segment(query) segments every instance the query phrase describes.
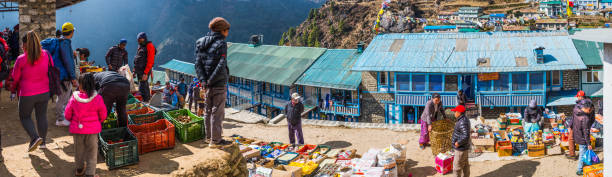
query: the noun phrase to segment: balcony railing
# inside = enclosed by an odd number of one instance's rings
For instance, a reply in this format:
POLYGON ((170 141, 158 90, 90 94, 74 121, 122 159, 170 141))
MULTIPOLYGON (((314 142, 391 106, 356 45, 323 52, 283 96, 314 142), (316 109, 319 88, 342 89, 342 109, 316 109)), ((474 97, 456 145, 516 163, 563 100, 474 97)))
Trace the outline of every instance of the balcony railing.
POLYGON ((346 115, 359 116, 360 114, 359 107, 358 105, 352 106, 338 105, 334 104, 326 108, 326 107, 321 108, 320 111, 325 113, 340 114, 346 115))

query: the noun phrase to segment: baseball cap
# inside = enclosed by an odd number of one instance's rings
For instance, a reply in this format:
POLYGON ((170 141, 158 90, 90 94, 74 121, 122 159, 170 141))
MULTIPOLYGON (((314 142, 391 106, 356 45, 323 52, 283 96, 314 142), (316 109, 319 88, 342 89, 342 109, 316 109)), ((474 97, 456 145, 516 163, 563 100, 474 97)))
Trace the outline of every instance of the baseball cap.
POLYGON ((297 93, 293 93, 291 96, 292 99, 296 100, 301 98, 301 96, 297 93))
POLYGON ((465 107, 462 105, 458 105, 454 108, 450 110, 454 112, 459 112, 464 113, 465 111, 465 107))
POLYGON ((69 22, 67 22, 63 24, 62 27, 62 32, 67 32, 74 31, 75 29, 73 24, 69 22))
POLYGON ((124 38, 120 39, 120 42, 118 43, 122 44, 127 43, 127 40, 124 38))
POLYGON ((581 90, 582 91, 578 91, 575 97, 584 97, 585 96, 585 92, 581 90))

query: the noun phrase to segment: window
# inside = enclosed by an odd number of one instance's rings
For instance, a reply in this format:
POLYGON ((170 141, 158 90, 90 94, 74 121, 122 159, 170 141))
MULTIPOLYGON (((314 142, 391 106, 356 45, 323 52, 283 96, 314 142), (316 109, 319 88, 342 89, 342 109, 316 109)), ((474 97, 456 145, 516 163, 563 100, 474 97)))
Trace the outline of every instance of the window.
POLYGON ((527 86, 528 85, 527 78, 527 74, 525 73, 520 73, 518 74, 512 74, 512 86, 513 84, 512 90, 515 91, 525 91, 528 89, 527 86))
POLYGON ((443 79, 442 75, 429 75, 429 91, 442 91, 443 89, 443 79))
POLYGON ((416 75, 412 75, 412 91, 425 91, 425 87, 426 87, 425 83, 426 79, 426 76, 421 74, 414 74, 416 75))
POLYGON ((458 89, 458 76, 456 75, 445 75, 445 79, 444 90, 447 91, 457 91, 458 89))
POLYGON ((397 78, 396 76, 398 90, 405 91, 409 91, 410 89, 410 76, 406 74, 401 74, 403 75, 397 75, 397 78))
POLYGON ((583 83, 600 83, 602 79, 600 77, 601 75, 599 74, 602 74, 601 71, 583 71, 582 78, 583 76, 583 83))
POLYGON ((491 81, 478 81, 478 91, 492 91, 491 86, 491 81))
POLYGON ((529 80, 529 84, 530 90, 543 90, 544 88, 544 81, 543 73, 537 72, 539 73, 530 73, 529 80))
POLYGON ((387 85, 393 86, 394 84, 394 72, 390 72, 389 77, 388 83, 390 83, 387 85))
POLYGON ((494 91, 509 91, 509 74, 499 74, 499 76, 498 80, 494 80, 493 82, 494 86, 494 91))
POLYGON ((561 85, 561 71, 551 71, 549 75, 551 78, 551 82, 550 82, 552 86, 556 86, 561 85))
POLYGON ((385 72, 379 72, 379 85, 388 85, 387 80, 387 73, 385 72))

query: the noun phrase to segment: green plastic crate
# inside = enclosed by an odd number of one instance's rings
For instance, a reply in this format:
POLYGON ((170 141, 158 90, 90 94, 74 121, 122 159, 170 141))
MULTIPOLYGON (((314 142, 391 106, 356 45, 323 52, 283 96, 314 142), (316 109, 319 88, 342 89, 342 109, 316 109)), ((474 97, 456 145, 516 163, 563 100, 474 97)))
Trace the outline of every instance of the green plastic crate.
POLYGON ((127 102, 127 104, 132 104, 140 102, 139 100, 133 97, 131 98, 129 98, 127 102))
POLYGON ((178 110, 166 112, 167 118, 171 123, 175 125, 176 129, 176 135, 181 142, 186 143, 192 142, 198 140, 203 139, 205 134, 204 129, 204 119, 197 116, 185 109, 178 110), (191 122, 186 124, 179 122, 176 118, 181 115, 187 115, 191 117, 191 122))
POLYGON ((125 127, 118 128, 103 130, 99 135, 100 147, 100 151, 104 157, 106 163, 109 169, 110 170, 125 166, 132 165, 138 163, 139 159, 138 154, 138 143, 136 137, 125 127), (111 144, 108 143, 109 140, 114 141, 118 141, 123 138, 123 142, 111 144))
POLYGON ((155 112, 157 113, 138 115, 128 115, 128 118, 129 124, 134 124, 139 125, 149 123, 153 123, 160 119, 167 119, 167 115, 162 112, 155 112))
POLYGON ((116 115, 114 114, 116 113, 110 113, 106 119, 102 124, 102 128, 103 130, 108 129, 117 128, 118 126, 118 120, 116 115))

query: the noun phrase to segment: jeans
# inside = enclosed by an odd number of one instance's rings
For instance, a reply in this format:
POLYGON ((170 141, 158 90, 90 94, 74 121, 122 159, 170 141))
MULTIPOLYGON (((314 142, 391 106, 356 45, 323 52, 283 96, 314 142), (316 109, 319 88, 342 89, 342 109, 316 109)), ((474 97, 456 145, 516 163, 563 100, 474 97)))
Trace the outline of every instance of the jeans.
POLYGON ((579 158, 577 168, 577 172, 583 172, 583 169, 584 165, 583 160, 582 158, 584 154, 585 154, 588 149, 588 145, 583 145, 579 144, 579 158))
POLYGON ((65 120, 65 118, 64 114, 66 106, 68 103, 72 95, 72 82, 70 81, 62 81, 61 84, 67 89, 66 91, 62 90, 63 92, 59 95, 58 96, 58 102, 55 104, 56 118, 57 121, 61 121, 65 120))
POLYGON ((42 138, 44 143, 47 133, 47 127, 48 129, 47 120, 47 107, 49 99, 50 98, 49 93, 40 94, 31 96, 24 96, 20 97, 18 105, 19 115, 22 125, 30 137, 31 141, 30 142, 38 138, 42 138), (37 128, 34 128, 34 124, 31 118, 32 112, 34 110, 36 114, 37 128))
POLYGON ((110 113, 114 102, 116 105, 116 111, 118 119, 118 127, 127 127, 128 121, 128 116, 126 110, 126 106, 128 98, 130 91, 130 87, 129 83, 113 82, 114 83, 109 83, 103 86, 100 90, 100 94, 103 99, 107 109, 107 113, 110 113))

